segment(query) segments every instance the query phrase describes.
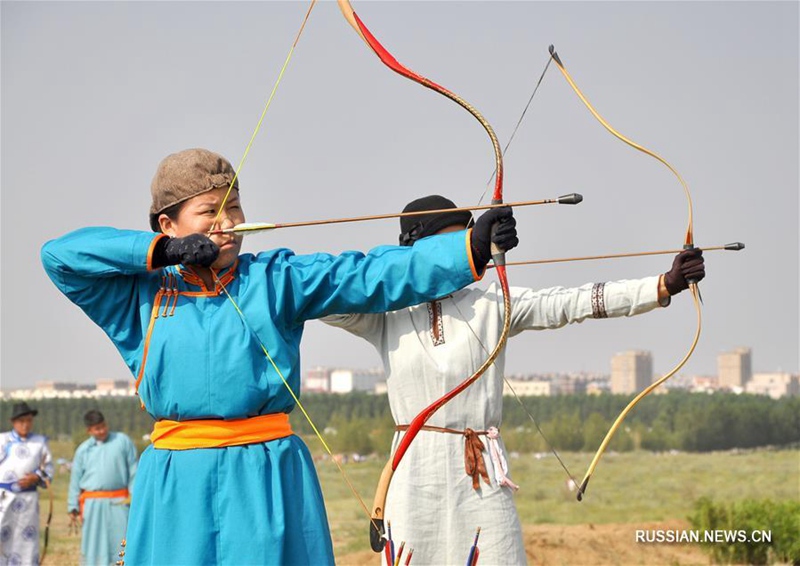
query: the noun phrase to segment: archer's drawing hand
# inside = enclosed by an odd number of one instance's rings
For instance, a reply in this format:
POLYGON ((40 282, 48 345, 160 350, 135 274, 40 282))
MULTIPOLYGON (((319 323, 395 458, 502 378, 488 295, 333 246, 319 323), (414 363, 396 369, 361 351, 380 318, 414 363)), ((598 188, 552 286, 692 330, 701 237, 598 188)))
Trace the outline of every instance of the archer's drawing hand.
POLYGON ((176 264, 191 265, 203 267, 208 267, 212 265, 219 255, 219 247, 209 238, 202 234, 192 234, 182 238, 163 238, 156 245, 153 255, 152 265, 157 268, 176 264))

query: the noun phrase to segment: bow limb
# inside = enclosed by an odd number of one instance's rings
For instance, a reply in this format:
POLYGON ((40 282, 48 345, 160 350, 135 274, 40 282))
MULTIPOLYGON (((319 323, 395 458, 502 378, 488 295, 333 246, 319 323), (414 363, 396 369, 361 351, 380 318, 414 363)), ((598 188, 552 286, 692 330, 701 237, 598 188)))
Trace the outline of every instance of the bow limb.
POLYGON ((616 432, 628 414, 636 404, 665 382, 682 368, 694 352, 700 337, 702 325, 702 317, 699 299, 699 293, 697 285, 693 283, 690 288, 694 301, 697 319, 696 329, 693 340, 689 349, 681 361, 672 369, 639 393, 622 411, 611 426, 594 456, 586 472, 577 492, 577 501, 582 501, 588 483, 605 450, 616 432))
MULTIPOLYGON (((692 355, 699 340, 702 326, 701 302, 699 288, 696 281, 689 281, 697 317, 696 329, 694 338, 688 351, 683 358, 676 366, 637 395, 623 410, 612 425, 594 456, 577 492, 577 500, 581 501, 589 481, 599 461, 615 433, 627 415, 636 404, 680 370, 692 355)), ((688 219, 686 233, 684 241, 684 250, 694 248, 693 228, 693 208, 691 195, 687 185, 675 168, 659 155, 626 137, 613 128, 596 110, 579 88, 563 64, 552 44, 549 49, 552 58, 557 65, 562 74, 576 94, 591 113, 607 131, 631 147, 654 158, 668 168, 679 181, 687 198, 688 210, 688 219)))
MULTIPOLYGON (((385 544, 383 524, 384 506, 392 476, 411 443, 424 425, 433 415, 440 408, 463 391, 483 375, 499 355, 506 343, 510 329, 511 311, 510 295, 506 271, 504 252, 493 247, 492 253, 503 296, 504 320, 501 335, 495 348, 477 370, 453 389, 424 409, 413 419, 398 446, 393 457, 384 469, 375 495, 370 532, 371 547, 376 552, 380 552, 385 544)), ((461 97, 423 76, 412 71, 400 63, 378 41, 354 11, 349 0, 337 0, 344 16, 362 39, 386 66, 398 74, 448 98, 469 112, 481 125, 489 136, 494 151, 496 172, 492 204, 499 204, 503 202, 503 161, 501 147, 492 127, 479 111, 461 97)))
POLYGON ((551 45, 549 49, 552 58, 556 63, 562 74, 576 94, 591 113, 601 124, 607 131, 631 147, 656 159, 670 170, 681 184, 687 199, 688 209, 688 218, 686 235, 684 245, 688 248, 693 247, 693 208, 691 195, 688 186, 682 177, 674 167, 658 154, 633 141, 619 132, 610 125, 597 111, 579 88, 563 64, 554 47, 551 45))

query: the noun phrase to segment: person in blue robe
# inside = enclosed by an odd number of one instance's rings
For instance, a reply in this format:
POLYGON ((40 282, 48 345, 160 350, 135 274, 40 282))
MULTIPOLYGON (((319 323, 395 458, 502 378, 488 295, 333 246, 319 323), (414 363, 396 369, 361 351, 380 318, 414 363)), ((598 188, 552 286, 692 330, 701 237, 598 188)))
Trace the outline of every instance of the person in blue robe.
POLYGON ((505 250, 518 243, 510 208, 487 210, 472 229, 429 238, 412 247, 382 246, 367 252, 297 255, 285 248, 240 255, 241 235, 211 231, 230 228, 245 221, 235 172, 226 158, 207 150, 194 149, 172 154, 161 162, 152 184, 151 228, 159 234, 102 227, 80 229, 44 244, 41 255, 45 270, 57 288, 79 307, 109 336, 137 380, 138 393, 145 409, 157 421, 152 444, 142 454, 133 490, 124 564, 333 564, 333 549, 322 495, 310 452, 300 438, 292 434, 286 417, 295 407, 300 394, 300 345, 305 321, 332 314, 378 312, 399 309, 447 295, 479 279, 489 261, 491 240, 505 250))
POLYGON ((118 554, 125 535, 129 511, 130 498, 138 462, 137 450, 131 439, 122 432, 110 431, 104 416, 100 411, 92 409, 84 415, 84 422, 90 437, 79 445, 73 457, 67 503, 67 508, 73 522, 82 522, 81 563, 85 565, 114 565, 119 559, 118 554))

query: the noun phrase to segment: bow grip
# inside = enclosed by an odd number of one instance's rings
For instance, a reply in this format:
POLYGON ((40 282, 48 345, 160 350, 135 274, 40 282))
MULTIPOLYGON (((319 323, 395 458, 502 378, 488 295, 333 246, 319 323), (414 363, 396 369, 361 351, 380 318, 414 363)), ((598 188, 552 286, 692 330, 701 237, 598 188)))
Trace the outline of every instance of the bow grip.
MULTIPOLYGON (((494 241, 498 226, 496 221, 492 226, 490 236, 490 248, 493 262, 495 266, 506 266, 505 253, 507 251, 499 247, 494 241)), ((493 199, 491 204, 503 204, 503 199, 493 199)))
MULTIPOLYGON (((693 249, 696 247, 692 244, 684 244, 683 249, 686 250, 693 249)), ((694 279, 687 279, 687 282, 691 285, 697 285, 698 281, 694 279)))

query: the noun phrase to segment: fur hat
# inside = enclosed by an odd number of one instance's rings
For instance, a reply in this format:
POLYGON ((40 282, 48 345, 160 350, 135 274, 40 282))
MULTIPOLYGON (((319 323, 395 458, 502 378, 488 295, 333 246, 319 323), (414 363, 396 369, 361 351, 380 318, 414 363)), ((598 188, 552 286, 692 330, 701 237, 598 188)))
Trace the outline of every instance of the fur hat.
POLYGON ((160 163, 151 185, 152 202, 149 215, 150 225, 153 231, 161 232, 158 217, 164 210, 200 194, 219 187, 227 187, 231 185, 238 190, 238 178, 234 181, 235 171, 230 162, 220 155, 205 149, 194 148, 169 155, 160 163))

